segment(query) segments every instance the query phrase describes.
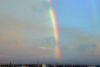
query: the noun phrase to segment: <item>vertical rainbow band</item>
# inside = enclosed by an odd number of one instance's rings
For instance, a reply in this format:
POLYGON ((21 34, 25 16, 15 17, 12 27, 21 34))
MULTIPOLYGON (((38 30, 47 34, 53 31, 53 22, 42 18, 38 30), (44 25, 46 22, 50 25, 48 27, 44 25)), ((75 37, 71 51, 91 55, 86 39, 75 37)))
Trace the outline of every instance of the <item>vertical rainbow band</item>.
POLYGON ((56 17, 55 11, 51 9, 49 11, 51 20, 53 27, 54 34, 56 42, 57 41, 59 41, 59 31, 57 22, 56 17))
POLYGON ((61 55, 60 44, 59 46, 60 42, 60 36, 59 38, 60 34, 59 36, 59 31, 57 19, 55 9, 53 7, 52 0, 48 0, 50 4, 51 7, 49 11, 51 20, 53 27, 54 35, 56 43, 55 54, 57 59, 61 59, 61 55))

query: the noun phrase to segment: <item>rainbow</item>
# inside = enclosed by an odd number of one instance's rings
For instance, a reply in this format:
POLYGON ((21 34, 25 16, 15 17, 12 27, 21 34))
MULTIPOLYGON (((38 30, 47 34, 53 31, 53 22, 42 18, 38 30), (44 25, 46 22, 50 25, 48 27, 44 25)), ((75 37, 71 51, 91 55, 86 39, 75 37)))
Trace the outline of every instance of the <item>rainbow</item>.
POLYGON ((58 36, 60 36, 59 32, 58 23, 55 10, 53 7, 52 0, 48 0, 50 4, 51 7, 49 11, 50 16, 53 28, 54 36, 56 44, 55 50, 55 54, 57 59, 61 59, 62 58, 61 54, 60 45, 60 37, 58 36))

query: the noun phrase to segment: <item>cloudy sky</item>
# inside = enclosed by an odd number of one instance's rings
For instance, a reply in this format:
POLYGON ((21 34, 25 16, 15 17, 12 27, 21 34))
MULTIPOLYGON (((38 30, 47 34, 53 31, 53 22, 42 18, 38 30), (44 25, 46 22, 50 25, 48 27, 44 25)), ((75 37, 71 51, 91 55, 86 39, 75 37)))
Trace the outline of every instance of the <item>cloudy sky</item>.
MULTIPOLYGON (((54 52, 55 46, 55 42, 52 25, 50 18, 49 11, 50 6, 48 2, 48 0, 0 0, 0 63, 8 63, 11 61, 14 63, 38 63, 36 62, 43 63, 51 63, 52 61, 56 63, 55 54, 55 50, 54 52)), ((53 0, 53 4, 55 9, 56 9, 56 12, 58 20, 60 36, 60 46, 62 54, 62 58, 61 63, 89 64, 100 64, 100 33, 99 29, 100 21, 100 4, 99 6, 100 0, 53 0)))

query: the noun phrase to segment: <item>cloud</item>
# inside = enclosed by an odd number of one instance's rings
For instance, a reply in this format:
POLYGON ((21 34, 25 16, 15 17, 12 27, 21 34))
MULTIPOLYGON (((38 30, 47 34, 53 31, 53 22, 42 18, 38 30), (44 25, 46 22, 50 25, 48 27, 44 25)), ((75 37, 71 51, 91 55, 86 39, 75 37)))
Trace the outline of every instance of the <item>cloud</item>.
POLYGON ((0 58, 11 58, 9 56, 2 54, 0 54, 0 58))
MULTIPOLYGON (((53 50, 51 50, 52 48, 52 46, 50 46, 50 50, 48 47, 50 44, 47 43, 49 42, 44 42, 40 41, 43 40, 48 37, 52 37, 53 35, 52 29, 52 25, 50 21, 49 14, 48 10, 49 8, 48 2, 44 0, 28 0, 30 1, 26 0, 0 0, 0 54, 2 54, 2 53, 6 56, 10 56, 10 60, 9 58, 8 61, 13 59, 16 63, 22 63, 23 61, 23 64, 26 59, 28 63, 29 62, 33 62, 31 61, 36 60, 42 56, 46 55, 46 57, 52 57, 50 58, 54 57, 53 50), (47 50, 49 51, 45 51, 43 50, 44 51, 40 50, 42 49, 49 49, 47 50), (44 46, 47 45, 46 47, 42 47, 41 46, 44 46), (39 48, 40 47, 42 48, 40 49, 40 48, 39 48)), ((6 62, 5 58, 3 61, 6 62)), ((2 62, 1 60, 0 63, 2 62)), ((42 58, 41 60, 43 60, 42 58)))
POLYGON ((67 58, 64 60, 70 61, 68 62, 74 63, 75 62, 76 63, 75 61, 77 61, 77 63, 82 63, 85 64, 86 63, 90 63, 88 64, 92 63, 94 63, 97 64, 94 62, 98 62, 97 58, 100 58, 99 56, 100 54, 99 53, 100 49, 99 51, 100 46, 99 43, 100 45, 99 39, 100 41, 99 35, 88 33, 90 32, 85 32, 79 29, 75 28, 61 28, 61 32, 60 30, 61 34, 61 45, 62 51, 64 55, 64 58, 67 58))
POLYGON ((52 50, 52 48, 43 46, 38 48, 41 48, 39 49, 46 50, 52 50))

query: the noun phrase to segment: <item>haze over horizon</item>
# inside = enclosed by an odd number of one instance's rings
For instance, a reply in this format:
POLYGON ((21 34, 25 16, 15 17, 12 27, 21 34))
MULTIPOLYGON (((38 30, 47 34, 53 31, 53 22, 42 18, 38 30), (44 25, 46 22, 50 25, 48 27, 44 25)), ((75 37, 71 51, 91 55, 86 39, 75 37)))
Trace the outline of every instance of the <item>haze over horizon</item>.
MULTIPOLYGON (((50 5, 48 2, 48 0, 0 0, 0 63, 8 63, 11 61, 17 64, 18 63, 38 63, 36 62, 45 63, 57 63, 55 56, 55 52, 54 50, 56 45, 55 44, 55 40, 53 32, 53 26, 50 19, 49 11, 50 5)), ((53 4, 56 11, 58 23, 59 24, 60 42, 60 46, 62 54, 62 58, 64 58, 60 61, 58 61, 58 63, 65 63, 70 64, 68 63, 75 64, 100 64, 100 25, 100 8, 100 0, 53 0, 53 4)))

